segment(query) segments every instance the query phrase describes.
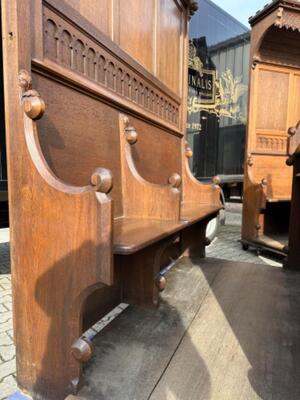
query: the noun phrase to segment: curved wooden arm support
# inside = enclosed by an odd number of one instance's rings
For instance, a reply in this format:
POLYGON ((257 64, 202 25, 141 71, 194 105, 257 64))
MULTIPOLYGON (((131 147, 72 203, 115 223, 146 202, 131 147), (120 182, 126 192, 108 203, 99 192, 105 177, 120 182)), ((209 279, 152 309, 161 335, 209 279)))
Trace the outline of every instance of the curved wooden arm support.
POLYGON ((189 203, 206 204, 220 206, 221 209, 220 192, 220 187, 214 182, 211 184, 205 184, 200 182, 195 178, 191 172, 189 165, 188 159, 192 157, 193 154, 186 142, 183 154, 183 175, 182 179, 183 187, 183 204, 189 203))
POLYGON ((268 195, 268 180, 265 178, 259 182, 255 181, 253 177, 252 168, 254 165, 254 160, 252 156, 248 154, 248 158, 246 161, 247 165, 245 169, 244 188, 243 211, 242 238, 248 240, 252 240, 257 239, 262 232, 262 220, 263 216, 261 213, 266 207, 267 199, 268 195))
MULTIPOLYGON (((50 208, 55 209, 56 203, 60 203, 63 212, 60 217, 63 220, 67 213, 74 213, 74 219, 80 208, 85 209, 90 209, 89 214, 93 214, 93 220, 89 220, 85 221, 86 229, 83 240, 89 240, 94 243, 96 247, 103 242, 108 243, 112 241, 111 237, 112 213, 111 199, 106 195, 111 191, 113 184, 112 175, 109 170, 102 168, 97 168, 91 176, 91 184, 83 187, 69 185, 59 180, 51 170, 44 157, 39 142, 37 126, 35 120, 41 118, 45 111, 45 104, 39 95, 35 90, 28 90, 23 94, 21 99, 24 111, 24 129, 27 148, 34 166, 31 170, 31 183, 33 187, 38 189, 38 196, 37 201, 48 201, 52 199, 50 208), (105 214, 103 218, 105 225, 101 227, 101 214, 105 214), (106 234, 101 234, 102 229, 106 234)), ((111 259, 110 251, 107 251, 108 261, 103 268, 97 269, 97 276, 96 281, 90 284, 101 282, 109 285, 113 283, 111 259)), ((71 220, 68 229, 68 236, 76 235, 81 236, 75 229, 73 222, 71 220)), ((45 215, 43 219, 45 222, 45 215)))
POLYGON ((51 376, 58 387, 68 388, 77 386, 80 380, 81 362, 86 360, 93 354, 89 343, 78 340, 82 333, 82 315, 86 299, 93 291, 114 283, 112 251, 112 234, 113 218, 112 201, 108 194, 112 187, 112 176, 110 171, 102 168, 96 169, 91 176, 91 184, 81 187, 69 185, 59 180, 51 170, 41 151, 36 120, 41 117, 45 111, 45 104, 37 92, 31 89, 31 79, 27 71, 20 71, 19 84, 22 90, 21 103, 24 112, 20 114, 20 122, 24 124, 24 137, 20 136, 19 151, 22 158, 22 169, 19 181, 19 197, 14 199, 13 212, 17 213, 13 240, 19 260, 14 265, 14 286, 16 302, 15 340, 18 351, 19 380, 28 388, 35 387, 38 393, 38 385, 42 383, 37 378, 42 369, 44 376, 51 376), (38 335, 26 346, 22 345, 24 339, 36 331, 38 323, 38 335), (31 365, 34 383, 21 374, 31 365), (63 375, 61 369, 53 370, 53 365, 66 365, 63 375), (40 336, 44 341, 38 341, 40 336))
POLYGON ((125 217, 171 220, 178 220, 180 213, 180 193, 179 188, 181 184, 181 178, 179 174, 175 173, 170 176, 167 185, 154 184, 145 180, 138 172, 133 159, 132 151, 132 147, 138 140, 138 134, 135 129, 129 123, 129 118, 121 113, 119 119, 120 135, 121 157, 122 179, 122 185, 124 213, 125 217))

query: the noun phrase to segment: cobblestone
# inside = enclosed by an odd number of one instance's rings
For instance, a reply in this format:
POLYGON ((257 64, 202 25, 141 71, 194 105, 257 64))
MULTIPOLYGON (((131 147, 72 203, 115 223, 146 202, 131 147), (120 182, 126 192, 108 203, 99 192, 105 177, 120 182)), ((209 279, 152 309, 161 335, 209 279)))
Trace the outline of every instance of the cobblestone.
MULTIPOLYGON (((8 396, 17 390, 17 386, 15 378, 15 350, 12 338, 13 338, 11 310, 12 310, 10 269, 9 244, 8 230, 0 230, 0 400, 4 400, 8 396)), ((271 257, 267 255, 259 256, 253 249, 246 252, 242 250, 241 245, 239 241, 241 233, 241 204, 229 204, 227 208, 226 217, 226 224, 220 227, 217 237, 207 249, 207 256, 216 258, 266 264, 276 266, 281 266, 280 260, 271 257)), ((128 305, 126 304, 121 304, 107 315, 85 334, 96 334, 121 313, 128 305)))

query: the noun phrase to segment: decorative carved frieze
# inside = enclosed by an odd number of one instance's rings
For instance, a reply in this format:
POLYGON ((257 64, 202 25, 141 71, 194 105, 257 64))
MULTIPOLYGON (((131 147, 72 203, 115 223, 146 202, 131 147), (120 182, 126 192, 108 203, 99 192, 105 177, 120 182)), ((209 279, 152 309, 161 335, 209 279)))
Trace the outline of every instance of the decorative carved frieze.
POLYGON ((134 103, 165 121, 177 127, 179 126, 179 105, 172 98, 152 84, 133 68, 110 52, 95 39, 95 41, 81 30, 56 13, 45 5, 43 9, 44 57, 76 72, 91 80, 134 103))
POLYGON ((278 10, 278 11, 274 25, 278 27, 279 28, 284 28, 289 29, 296 30, 300 31, 300 14, 299 12, 291 11, 285 9, 281 7, 278 10))
POLYGON ((287 150, 287 138, 283 137, 279 137, 267 136, 259 135, 257 136, 256 145, 256 149, 259 151, 264 151, 268 153, 275 153, 286 154, 287 150))

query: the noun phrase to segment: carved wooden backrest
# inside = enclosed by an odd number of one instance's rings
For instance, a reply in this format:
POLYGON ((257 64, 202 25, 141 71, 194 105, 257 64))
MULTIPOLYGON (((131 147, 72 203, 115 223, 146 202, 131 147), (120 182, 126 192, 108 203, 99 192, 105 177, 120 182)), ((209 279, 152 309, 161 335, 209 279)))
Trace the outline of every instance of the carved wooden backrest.
POLYGON ((35 22, 32 37, 34 45, 32 52, 33 85, 45 100, 47 111, 44 118, 38 123, 41 147, 47 162, 60 179, 75 185, 86 184, 94 168, 100 165, 111 170, 114 178, 112 196, 115 201, 115 216, 122 215, 119 130, 118 117, 121 111, 131 114, 133 123, 139 134, 139 141, 132 153, 138 170, 143 177, 153 183, 166 184, 171 173, 181 173, 181 153, 185 119, 185 91, 184 60, 186 37, 186 22, 189 2, 173 0, 116 1, 106 0, 99 2, 94 0, 86 1, 35 0, 34 16, 35 22))

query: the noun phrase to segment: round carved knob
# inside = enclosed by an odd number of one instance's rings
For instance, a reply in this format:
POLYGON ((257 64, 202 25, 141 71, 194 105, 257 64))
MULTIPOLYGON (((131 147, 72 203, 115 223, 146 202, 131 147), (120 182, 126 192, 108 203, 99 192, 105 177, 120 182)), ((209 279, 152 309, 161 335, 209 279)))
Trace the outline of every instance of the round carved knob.
POLYGON ((163 291, 165 289, 166 285, 166 278, 163 276, 159 275, 155 280, 155 284, 157 288, 159 291, 163 291))
POLYGON ((80 362, 86 362, 90 360, 93 355, 94 351, 94 347, 91 341, 86 338, 80 338, 74 342, 71 348, 71 352, 74 358, 80 362))
POLYGON ((24 111, 28 117, 34 120, 40 119, 43 115, 45 111, 45 104, 42 98, 41 98, 37 92, 33 91, 29 91, 23 95, 23 105, 24 111))
POLYGON ((207 246, 209 246, 211 243, 211 238, 210 240, 207 236, 204 241, 204 245, 207 246))
POLYGON ((138 139, 138 133, 137 133, 135 128, 131 126, 129 126, 125 129, 125 133, 127 141, 132 145, 136 143, 138 139))
POLYGON ((293 166, 294 162, 294 157, 292 156, 290 157, 286 160, 286 165, 289 166, 293 166))
POLYGON ((267 179, 265 178, 263 178, 261 182, 261 183, 263 186, 267 186, 267 179))
POLYGON ((212 179, 212 183, 216 185, 220 185, 221 181, 220 177, 218 176, 214 176, 212 179))
POLYGON ((170 185, 174 188, 179 188, 181 184, 181 176, 179 174, 175 173, 170 176, 168 181, 170 185))
POLYGON ((249 165, 250 167, 254 165, 254 161, 252 157, 250 155, 247 160, 248 167, 249 165))
POLYGON ((96 169, 91 178, 91 182, 94 187, 95 185, 96 191, 103 193, 107 193, 106 194, 110 192, 113 186, 113 179, 111 171, 107 169, 103 168, 99 168, 97 169, 96 169))
POLYGON ((193 153, 192 149, 188 146, 187 145, 185 152, 186 157, 188 158, 192 158, 193 154, 193 153))
POLYGON ((297 132, 297 131, 296 127, 291 127, 288 129, 288 133, 290 136, 294 136, 297 132))

